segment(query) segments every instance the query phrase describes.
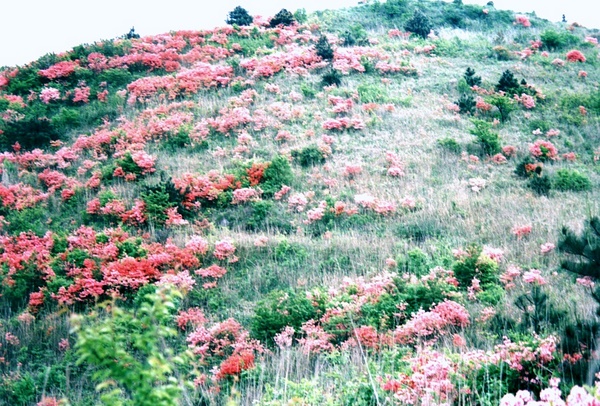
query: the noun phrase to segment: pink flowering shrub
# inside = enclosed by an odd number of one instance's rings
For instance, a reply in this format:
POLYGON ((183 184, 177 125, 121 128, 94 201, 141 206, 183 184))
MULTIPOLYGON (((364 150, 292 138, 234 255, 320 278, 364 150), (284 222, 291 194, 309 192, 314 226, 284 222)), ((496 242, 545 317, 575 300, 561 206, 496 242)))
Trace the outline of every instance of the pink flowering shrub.
POLYGON ((60 98, 60 93, 59 89, 54 88, 50 87, 46 87, 40 91, 40 99, 43 103, 48 104, 53 100, 59 100, 60 98))
POLYGON ((523 15, 517 15, 515 18, 515 24, 520 25, 524 27, 530 27, 531 25, 529 18, 523 15))
POLYGON ((534 144, 530 145, 529 150, 532 156, 541 160, 548 160, 546 159, 555 160, 558 158, 558 151, 556 147, 550 142, 545 140, 536 140, 534 144))
POLYGON ((75 68, 79 65, 73 61, 63 61, 55 64, 51 66, 47 69, 38 71, 39 75, 48 79, 53 80, 58 78, 62 78, 70 76, 71 74, 75 72, 75 68))

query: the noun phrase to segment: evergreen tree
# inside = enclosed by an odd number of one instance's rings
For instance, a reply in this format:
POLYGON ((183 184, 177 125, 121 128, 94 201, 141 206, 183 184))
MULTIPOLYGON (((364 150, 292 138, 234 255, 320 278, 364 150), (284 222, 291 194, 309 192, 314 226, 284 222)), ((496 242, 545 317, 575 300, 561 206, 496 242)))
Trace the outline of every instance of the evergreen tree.
POLYGON ((315 47, 316 49, 316 54, 324 60, 332 60, 334 56, 334 51, 326 37, 323 35, 321 35, 315 47))
MULTIPOLYGON (((561 231, 561 238, 558 245, 558 250, 563 253, 567 254, 567 259, 561 262, 561 267, 566 270, 582 276, 587 276, 596 279, 600 279, 600 219, 597 217, 592 217, 587 223, 582 235, 577 235, 564 226, 561 231)), ((600 296, 595 298, 600 302, 600 296)))
POLYGON ((498 83, 495 87, 496 92, 502 91, 506 93, 507 95, 511 96, 518 93, 521 86, 519 84, 518 80, 516 79, 511 71, 507 69, 507 70, 503 72, 501 77, 498 83))
POLYGON ((481 84, 481 77, 479 76, 475 76, 475 70, 470 67, 468 67, 465 72, 464 77, 468 85, 472 87, 473 86, 480 86, 481 84))
POLYGON ((432 28, 431 23, 429 19, 425 14, 418 10, 414 14, 412 18, 406 23, 405 28, 408 31, 425 39, 429 34, 432 28))
POLYGON ((253 20, 252 16, 248 12, 248 11, 240 6, 237 6, 233 11, 229 12, 228 18, 225 23, 232 25, 245 26, 252 24, 253 20))
POLYGON ((292 13, 285 9, 281 9, 270 21, 270 26, 274 28, 278 26, 279 25, 288 26, 294 23, 295 19, 292 13))

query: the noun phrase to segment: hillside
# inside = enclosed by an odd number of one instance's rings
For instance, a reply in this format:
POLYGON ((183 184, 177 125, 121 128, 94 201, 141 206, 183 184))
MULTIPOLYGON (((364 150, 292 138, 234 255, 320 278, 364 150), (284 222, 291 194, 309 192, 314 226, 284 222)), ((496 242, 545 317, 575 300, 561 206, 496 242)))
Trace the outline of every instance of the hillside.
POLYGON ((0 70, 0 318, 0 404, 13 405, 489 405, 593 405, 597 388, 600 292, 594 286, 600 275, 600 88, 599 31, 574 24, 554 24, 536 17, 456 2, 390 0, 341 10, 307 13, 282 11, 270 18, 250 18, 239 8, 228 16, 232 24, 206 31, 178 31, 142 38, 133 31, 120 38, 82 45, 59 55, 48 54, 29 64, 0 70))

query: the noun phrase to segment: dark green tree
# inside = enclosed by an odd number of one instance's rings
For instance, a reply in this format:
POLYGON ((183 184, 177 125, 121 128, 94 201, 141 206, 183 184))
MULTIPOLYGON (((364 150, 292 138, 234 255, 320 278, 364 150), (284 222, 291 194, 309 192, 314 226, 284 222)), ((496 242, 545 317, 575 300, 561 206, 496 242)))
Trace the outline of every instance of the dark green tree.
MULTIPOLYGON (((591 217, 587 223, 581 235, 577 235, 566 227, 562 227, 560 240, 558 246, 558 251, 566 255, 566 259, 561 262, 561 268, 582 276, 587 276, 596 279, 600 279, 600 218, 596 217, 591 217)), ((600 295, 594 297, 600 302, 600 295)))
POLYGON ((419 10, 417 10, 411 19, 406 22, 405 29, 408 31, 425 39, 429 34, 432 28, 432 24, 427 16, 419 10))
POLYGON ((233 11, 229 12, 228 17, 226 23, 231 25, 246 26, 252 24, 253 20, 252 16, 248 12, 248 11, 240 6, 237 6, 233 11))
POLYGON ((464 77, 464 78, 469 86, 480 86, 481 84, 481 77, 479 76, 475 76, 475 70, 470 67, 468 67, 465 72, 464 77))
POLYGON ((511 71, 507 69, 507 70, 503 72, 501 77, 495 87, 495 90, 498 92, 502 91, 503 92, 510 96, 518 93, 521 87, 518 80, 516 79, 511 71))
POLYGON ((316 51, 316 54, 320 57, 325 61, 331 61, 334 56, 334 51, 326 37, 323 35, 321 35, 315 47, 316 51))
POLYGON ((292 13, 285 9, 281 9, 270 21, 270 26, 274 28, 278 26, 279 25, 287 26, 292 25, 295 21, 295 19, 292 13))

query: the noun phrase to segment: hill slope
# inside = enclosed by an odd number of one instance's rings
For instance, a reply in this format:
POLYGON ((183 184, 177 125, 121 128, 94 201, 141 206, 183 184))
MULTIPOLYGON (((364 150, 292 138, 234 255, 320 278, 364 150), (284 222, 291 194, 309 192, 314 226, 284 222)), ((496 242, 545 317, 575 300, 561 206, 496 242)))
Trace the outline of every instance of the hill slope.
POLYGON ((579 234, 598 211, 600 143, 598 31, 477 6, 397 0, 311 15, 278 13, 275 20, 138 38, 134 34, 43 57, 29 65, 0 71, 0 142, 2 149, 0 284, 2 373, 0 399, 10 405, 95 404, 226 404, 498 404, 522 389, 547 402, 576 386, 593 382, 598 324, 592 278, 576 278, 559 266, 567 254, 557 252, 563 225, 579 234))

